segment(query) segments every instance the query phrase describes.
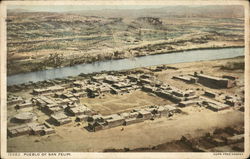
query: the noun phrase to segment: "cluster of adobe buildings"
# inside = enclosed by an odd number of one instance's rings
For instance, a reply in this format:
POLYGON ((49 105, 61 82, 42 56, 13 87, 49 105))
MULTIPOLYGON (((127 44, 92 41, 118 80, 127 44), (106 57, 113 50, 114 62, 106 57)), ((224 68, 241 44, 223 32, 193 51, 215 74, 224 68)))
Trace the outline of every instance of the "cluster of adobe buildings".
MULTIPOLYGON (((233 95, 227 95, 222 93, 218 93, 207 90, 206 89, 200 98, 199 96, 199 102, 197 103, 205 107, 214 111, 218 111, 230 108, 231 107, 240 107, 240 108, 244 107, 244 99, 237 95, 231 96, 233 95)), ((236 77, 230 76, 225 75, 221 77, 216 77, 208 75, 203 74, 202 72, 200 73, 194 72, 194 74, 181 75, 171 77, 174 79, 180 80, 190 84, 198 84, 198 83, 211 88, 222 89, 227 89, 236 86, 236 77)), ((181 106, 185 106, 184 104, 180 103, 178 104, 181 106)), ((189 104, 189 102, 186 103, 189 104)))
POLYGON ((224 88, 231 88, 235 86, 236 84, 235 77, 231 76, 229 76, 225 75, 221 77, 217 77, 204 74, 202 72, 200 73, 194 72, 194 74, 181 75, 177 76, 173 76, 174 79, 178 79, 183 81, 187 83, 199 83, 205 86, 213 88, 219 88, 217 89, 224 88))
POLYGON ((180 110, 174 105, 169 105, 159 106, 156 105, 152 106, 148 106, 143 108, 137 109, 133 109, 132 111, 115 114, 107 115, 108 116, 103 116, 100 114, 95 115, 87 117, 85 119, 88 123, 87 129, 90 131, 96 131, 115 127, 124 125, 124 126, 133 124, 145 121, 146 120, 152 120, 156 118, 165 117, 169 117, 176 113, 180 112, 180 110))
MULTIPOLYGON (((42 134, 44 135, 54 133, 55 131, 49 123, 51 122, 55 125, 63 125, 72 122, 72 117, 75 117, 75 122, 88 122, 88 126, 86 128, 90 131, 96 131, 123 125, 128 125, 144 121, 161 117, 168 117, 180 111, 180 107, 184 107, 195 104, 203 106, 214 111, 218 111, 226 109, 233 106, 243 105, 244 101, 240 98, 236 96, 221 95, 210 91, 204 91, 203 96, 198 95, 195 90, 188 89, 186 90, 182 90, 164 83, 151 74, 140 73, 138 74, 120 75, 104 74, 95 75, 83 80, 78 80, 72 81, 68 86, 59 85, 43 88, 33 89, 32 93, 33 97, 27 100, 20 97, 12 96, 8 96, 8 105, 15 105, 16 110, 35 106, 40 110, 50 117, 50 119, 42 124, 37 123, 33 118, 34 116, 30 114, 21 114, 21 116, 27 116, 22 118, 15 116, 13 121, 24 124, 18 126, 8 127, 8 133, 12 136, 17 136, 25 134, 42 134), (162 98, 172 101, 174 105, 150 106, 143 106, 139 109, 135 109, 131 111, 104 116, 96 112, 80 102, 80 99, 84 97, 92 98, 99 97, 107 93, 116 94, 124 94, 138 89, 155 95, 162 98)), ((188 83, 196 84, 199 83, 203 85, 215 88, 230 88, 236 85, 235 78, 229 76, 225 76, 221 78, 207 75, 200 73, 195 73, 192 75, 188 75, 174 76, 173 79, 178 79, 188 83)))
POLYGON ((34 113, 28 112, 23 112, 15 115, 11 120, 16 123, 20 123, 20 124, 13 126, 7 128, 8 132, 8 134, 10 137, 14 137, 28 134, 33 135, 46 135, 50 134, 55 133, 55 131, 54 129, 49 123, 45 122, 41 124, 41 123, 36 122, 37 117, 34 113))

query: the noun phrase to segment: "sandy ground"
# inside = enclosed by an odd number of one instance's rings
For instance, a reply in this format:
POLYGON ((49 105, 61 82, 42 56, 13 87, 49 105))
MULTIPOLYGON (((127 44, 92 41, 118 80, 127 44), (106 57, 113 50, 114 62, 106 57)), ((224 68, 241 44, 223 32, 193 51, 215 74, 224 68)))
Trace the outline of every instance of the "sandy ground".
POLYGON ((40 152, 49 151, 47 152, 60 151, 77 152, 102 151, 108 148, 135 148, 151 146, 177 139, 184 135, 187 135, 193 137, 197 137, 201 136, 206 132, 214 130, 216 128, 221 128, 234 125, 243 124, 244 116, 242 112, 232 110, 228 110, 217 113, 203 108, 195 107, 184 108, 188 115, 178 114, 171 119, 163 118, 152 121, 149 121, 124 127, 124 131, 121 131, 122 126, 93 133, 82 129, 82 126, 77 126, 73 123, 56 128, 56 134, 41 137, 37 136, 24 136, 8 139, 8 152, 27 152, 29 151, 40 152))
POLYGON ((138 91, 133 91, 128 94, 126 94, 120 95, 122 94, 116 95, 106 94, 106 95, 100 98, 99 97, 95 98, 83 98, 82 97, 81 102, 94 110, 104 115, 107 115, 120 112, 132 110, 134 108, 144 106, 155 105, 168 104, 172 104, 171 102, 165 99, 158 97, 154 95, 143 92, 144 91, 136 90, 138 91))
POLYGON ((205 90, 210 90, 214 92, 220 93, 233 94, 239 93, 244 87, 244 70, 233 70, 235 71, 227 70, 222 70, 221 71, 220 66, 224 65, 229 62, 239 62, 243 61, 243 58, 236 58, 232 59, 215 60, 211 61, 205 61, 190 63, 182 63, 170 65, 181 69, 177 70, 166 70, 155 74, 158 78, 159 79, 164 82, 176 87, 180 89, 194 89, 199 88, 205 90), (195 70, 197 72, 203 71, 205 75, 206 74, 214 76, 220 77, 223 75, 228 75, 232 76, 237 77, 237 87, 235 87, 228 89, 214 89, 203 86, 199 84, 188 84, 180 80, 173 80, 172 77, 176 75, 181 75, 194 74, 195 70))

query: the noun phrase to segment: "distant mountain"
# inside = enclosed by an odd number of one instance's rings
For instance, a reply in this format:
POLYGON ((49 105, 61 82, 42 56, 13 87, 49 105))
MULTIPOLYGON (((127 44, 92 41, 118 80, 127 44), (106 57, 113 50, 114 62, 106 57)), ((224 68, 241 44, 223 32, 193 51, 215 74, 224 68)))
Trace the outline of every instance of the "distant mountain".
POLYGON ((160 8, 145 9, 117 10, 119 9, 115 10, 114 9, 110 10, 95 10, 73 11, 69 13, 75 13, 88 16, 98 16, 119 17, 136 17, 147 16, 168 17, 198 17, 225 18, 240 18, 244 17, 244 10, 243 6, 234 5, 232 6, 217 6, 213 5, 215 6, 168 6, 160 8))
MULTIPOLYGON (((240 18, 244 17, 244 10, 243 6, 235 5, 209 5, 207 6, 163 6, 162 8, 142 9, 115 9, 93 10, 88 10, 70 11, 64 12, 66 13, 77 14, 87 16, 113 17, 134 17, 132 18, 145 16, 166 17, 181 17, 179 18, 187 17, 216 18, 240 18)), ((10 14, 14 13, 27 12, 40 12, 38 11, 34 11, 23 9, 9 9, 8 12, 10 14)))
POLYGON ((7 9, 7 13, 18 13, 29 12, 33 12, 31 10, 25 9, 21 9, 17 8, 19 9, 7 9))

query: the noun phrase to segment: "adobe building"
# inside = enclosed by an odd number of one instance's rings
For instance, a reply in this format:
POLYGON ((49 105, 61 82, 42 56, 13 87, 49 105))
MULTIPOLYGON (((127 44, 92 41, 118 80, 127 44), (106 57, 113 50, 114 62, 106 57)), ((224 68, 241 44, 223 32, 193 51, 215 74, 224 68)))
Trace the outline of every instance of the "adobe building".
POLYGON ((40 89, 33 89, 33 92, 31 92, 35 95, 40 95, 50 93, 54 93, 59 91, 63 91, 64 89, 64 87, 60 86, 53 86, 49 87, 40 89))
POLYGON ((87 119, 88 121, 89 115, 82 114, 77 116, 76 115, 76 120, 74 121, 78 122, 85 121, 86 123, 87 119))
POLYGON ((34 113, 28 112, 23 112, 18 114, 17 114, 11 119, 15 122, 20 123, 26 123, 31 122, 37 119, 36 115, 34 113))
POLYGON ((62 105, 59 105, 55 103, 56 104, 49 104, 43 107, 42 110, 47 114, 54 114, 59 112, 63 112, 64 111, 64 107, 63 109, 62 105))
POLYGON ((148 120, 152 118, 152 113, 146 110, 141 110, 137 113, 139 113, 138 118, 143 118, 144 120, 148 120))
POLYGON ((66 93, 62 93, 61 96, 61 98, 66 99, 67 98, 71 98, 75 96, 71 93, 69 92, 66 93))
POLYGON ((176 107, 178 105, 164 105, 164 108, 168 110, 169 113, 179 113, 182 111, 176 107))
POLYGON ((106 74, 102 74, 100 75, 92 76, 91 79, 92 81, 97 82, 103 82, 103 81, 107 75, 106 74))
POLYGON ((51 115, 51 118, 50 119, 56 124, 54 125, 59 125, 57 126, 62 125, 72 122, 71 121, 71 119, 63 113, 58 113, 51 115))
POLYGON ((223 110, 230 108, 231 107, 223 103, 221 103, 217 101, 207 98, 201 98, 203 99, 202 104, 207 108, 213 111, 217 111, 215 112, 223 110))
POLYGON ((26 135, 31 133, 31 128, 27 126, 29 125, 24 124, 21 125, 9 127, 7 129, 8 136, 13 137, 21 136, 22 135, 26 135))
POLYGON ((107 129, 108 127, 106 122, 101 123, 96 121, 94 122, 89 122, 87 128, 89 131, 93 131, 94 132, 101 130, 107 129))
POLYGON ((55 133, 55 131, 52 127, 47 124, 31 123, 27 125, 31 128, 31 134, 36 135, 46 135, 50 134, 55 133))
POLYGON ((124 124, 125 120, 123 117, 117 114, 113 114, 113 115, 108 116, 108 118, 103 119, 106 120, 107 123, 110 128, 120 126, 124 124))
POLYGON ((33 102, 34 101, 36 105, 40 106, 40 108, 44 107, 49 104, 54 104, 57 102, 53 101, 55 100, 51 98, 46 96, 37 96, 39 97, 33 98, 33 102))
POLYGON ((245 105, 242 103, 244 103, 243 99, 240 98, 236 96, 230 96, 229 95, 225 96, 225 100, 224 98, 225 104, 226 104, 230 106, 240 106, 245 105))
POLYGON ((112 84, 119 82, 119 79, 115 76, 113 76, 109 75, 108 77, 107 75, 103 81, 107 83, 112 84))
POLYGON ((128 118, 126 119, 125 120, 124 125, 129 125, 139 123, 145 121, 139 118, 128 118))
POLYGON ((148 84, 146 84, 142 86, 142 90, 146 92, 153 92, 157 89, 156 88, 148 84))
POLYGON ((75 81, 74 83, 73 81, 73 86, 76 87, 84 89, 84 88, 87 84, 87 82, 85 81, 75 81))
POLYGON ((92 122, 96 121, 97 122, 103 122, 104 120, 102 115, 100 114, 96 114, 98 115, 89 116, 88 118, 88 122, 92 122))
POLYGON ((138 82, 139 80, 139 75, 131 74, 132 75, 128 75, 127 78, 132 82, 138 82))
POLYGON ((49 90, 47 89, 33 89, 33 94, 35 95, 39 95, 44 94, 49 92, 49 90))
POLYGON ((99 93, 110 93, 111 90, 110 85, 103 83, 104 84, 100 85, 99 89, 99 93))
POLYGON ((94 98, 100 95, 100 88, 98 86, 94 85, 89 85, 86 90, 86 91, 88 95, 88 97, 93 98, 94 98))
POLYGON ((23 102, 23 98, 22 98, 19 96, 8 96, 7 99, 7 105, 18 104, 23 102))
POLYGON ((231 88, 235 86, 236 84, 235 80, 232 80, 225 78, 216 77, 203 74, 201 74, 195 73, 194 76, 198 78, 198 83, 200 83, 208 87, 215 88, 231 88))
POLYGON ((84 105, 79 105, 81 106, 72 107, 74 108, 69 107, 67 110, 69 113, 75 116, 84 115, 82 114, 87 115, 91 115, 92 113, 92 112, 89 108, 84 105))
POLYGON ((21 103, 16 105, 15 107, 16 109, 20 109, 34 106, 33 102, 30 100, 26 100, 21 103))
POLYGON ((198 78, 192 76, 186 75, 181 75, 177 76, 174 76, 171 78, 176 79, 183 81, 187 83, 197 83, 198 82, 198 78))
POLYGON ((159 114, 159 117, 169 117, 169 110, 167 109, 165 108, 167 107, 159 106, 157 110, 157 114, 159 114))
POLYGON ((13 137, 15 137, 25 135, 46 135, 55 133, 55 130, 49 125, 45 123, 44 124, 34 123, 27 123, 29 124, 24 124, 16 126, 9 127, 7 128, 7 132, 8 136, 13 137))
POLYGON ((218 94, 210 91, 205 91, 204 94, 204 96, 206 96, 210 98, 215 98, 219 95, 218 94))
POLYGON ((199 103, 201 102, 198 100, 189 100, 187 101, 182 101, 177 105, 180 107, 185 107, 199 103))

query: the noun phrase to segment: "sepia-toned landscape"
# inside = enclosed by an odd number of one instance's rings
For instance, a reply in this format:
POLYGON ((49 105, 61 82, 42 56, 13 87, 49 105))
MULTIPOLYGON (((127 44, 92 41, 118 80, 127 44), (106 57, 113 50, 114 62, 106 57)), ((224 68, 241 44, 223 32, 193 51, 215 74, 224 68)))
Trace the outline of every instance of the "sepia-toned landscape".
POLYGON ((142 6, 121 8, 112 6, 83 9, 46 11, 42 5, 40 9, 24 8, 17 6, 8 8, 7 17, 7 113, 7 152, 14 152, 244 152, 244 133, 245 89, 244 72, 245 68, 244 45, 244 6, 231 5, 227 6, 183 6, 142 6))
POLYGON ((160 6, 160 8, 154 9, 147 9, 127 10, 123 9, 70 11, 61 13, 55 12, 34 12, 16 9, 8 10, 7 29, 8 61, 7 60, 8 70, 8 75, 19 73, 35 71, 64 66, 71 66, 77 64, 116 59, 129 58, 154 54, 159 54, 192 49, 235 47, 242 47, 244 44, 244 14, 242 6, 172 6, 164 7, 160 6))

